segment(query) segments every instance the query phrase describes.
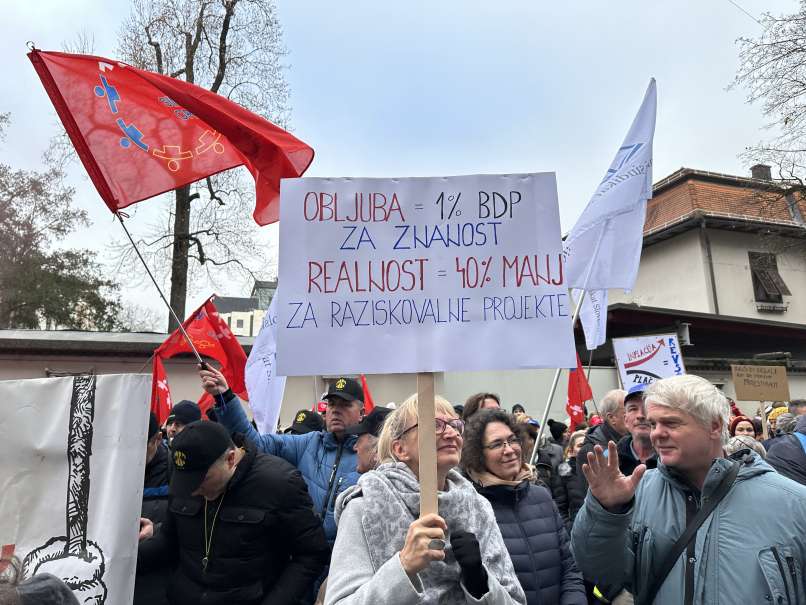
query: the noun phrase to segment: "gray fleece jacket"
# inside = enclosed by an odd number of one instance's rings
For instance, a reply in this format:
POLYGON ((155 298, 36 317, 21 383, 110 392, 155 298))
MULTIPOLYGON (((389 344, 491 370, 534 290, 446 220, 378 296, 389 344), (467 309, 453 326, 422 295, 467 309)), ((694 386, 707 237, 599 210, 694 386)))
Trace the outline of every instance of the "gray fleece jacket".
POLYGON ((439 513, 448 525, 445 561, 434 562, 412 579, 405 573, 399 558, 409 525, 419 516, 419 486, 416 476, 402 463, 389 463, 361 476, 357 485, 346 490, 338 499, 336 505, 337 536, 333 549, 325 605, 414 605, 420 603, 446 605, 482 604, 493 605, 525 604, 525 597, 516 576, 489 502, 477 494, 473 486, 454 469, 448 474, 446 490, 438 493, 439 513), (479 541, 484 566, 488 576, 488 593, 476 600, 461 583, 460 568, 450 548, 450 534, 458 529, 473 533, 479 541))

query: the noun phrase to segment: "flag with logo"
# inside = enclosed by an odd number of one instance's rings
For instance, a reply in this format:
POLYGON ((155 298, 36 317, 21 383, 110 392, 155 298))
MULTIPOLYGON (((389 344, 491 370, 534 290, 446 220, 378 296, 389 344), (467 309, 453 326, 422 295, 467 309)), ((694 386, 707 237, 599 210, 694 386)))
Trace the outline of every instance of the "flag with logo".
MULTIPOLYGON (((585 294, 579 316, 585 337, 587 350, 593 350, 606 342, 606 326, 607 316, 608 294, 607 290, 590 290, 585 294)), ((581 290, 574 290, 574 298, 579 301, 581 294, 581 290)))
MULTIPOLYGON (((203 357, 208 357, 219 362, 221 366, 220 370, 232 391, 242 399, 248 399, 244 373, 247 357, 242 347, 227 325, 218 313, 211 296, 183 322, 183 326, 196 349, 203 357)), ((192 349, 182 333, 178 328, 154 352, 152 384, 152 408, 161 423, 166 419, 170 408, 165 406, 165 401, 170 402, 170 394, 163 364, 164 360, 182 353, 191 353, 192 349)), ((203 412, 213 405, 212 399, 206 393, 198 402, 203 412)))
POLYGON ((262 433, 275 433, 283 399, 286 377, 276 375, 277 331, 277 293, 275 292, 263 320, 261 329, 254 343, 246 362, 245 379, 247 389, 250 394, 250 404, 258 430, 262 433))
POLYGON ((584 403, 593 397, 591 388, 585 375, 581 361, 577 353, 577 367, 569 372, 568 390, 567 399, 566 410, 570 419, 569 431, 573 432, 576 426, 585 422, 584 403))
POLYGON ((301 176, 313 160, 313 149, 281 128, 224 97, 196 85, 171 77, 143 70, 102 57, 35 50, 28 54, 84 166, 103 200, 112 212, 236 166, 244 165, 254 177, 256 186, 256 205, 253 216, 257 224, 264 225, 279 220, 279 179, 301 176))
POLYGON ((640 257, 647 199, 652 197, 652 158, 657 99, 655 79, 651 79, 643 101, 623 143, 591 199, 564 242, 565 270, 569 286, 587 290, 601 290, 611 288, 631 289, 636 279, 640 257))

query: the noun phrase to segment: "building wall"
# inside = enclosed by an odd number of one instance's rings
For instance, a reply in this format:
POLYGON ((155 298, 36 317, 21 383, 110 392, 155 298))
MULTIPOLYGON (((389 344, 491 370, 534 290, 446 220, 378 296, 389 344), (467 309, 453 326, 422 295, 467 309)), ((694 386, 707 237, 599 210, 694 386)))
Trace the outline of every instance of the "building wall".
POLYGON ((249 336, 254 337, 258 335, 266 312, 262 310, 255 310, 248 312, 239 312, 235 311, 228 313, 220 313, 220 315, 227 323, 233 333, 238 336, 249 336), (238 321, 242 322, 239 328, 238 321))
POLYGON ((711 312, 710 289, 707 270, 698 231, 692 230, 644 248, 634 289, 629 294, 619 290, 609 290, 609 303, 634 303, 644 306, 701 312, 711 312))
POLYGON ((720 230, 708 230, 711 243, 720 313, 726 315, 804 324, 806 320, 806 252, 801 241, 767 235, 720 230), (783 301, 789 303, 788 310, 783 313, 760 312, 756 309, 749 263, 748 251, 775 253, 779 274, 792 292, 792 296, 784 296, 783 301))

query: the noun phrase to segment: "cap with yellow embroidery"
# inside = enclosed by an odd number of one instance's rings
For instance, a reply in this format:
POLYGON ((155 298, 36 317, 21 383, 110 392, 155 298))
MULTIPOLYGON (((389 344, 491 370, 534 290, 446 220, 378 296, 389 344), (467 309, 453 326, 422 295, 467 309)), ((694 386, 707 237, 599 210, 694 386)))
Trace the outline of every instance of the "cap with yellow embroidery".
POLYGON ((306 434, 310 432, 316 432, 324 430, 325 426, 324 420, 320 414, 312 411, 303 409, 298 411, 291 426, 284 432, 292 434, 306 434))
POLYGON ((218 423, 200 420, 188 424, 173 440, 171 444, 171 452, 173 467, 170 483, 169 491, 172 496, 189 497, 201 484, 211 465, 223 455, 233 444, 228 430, 218 423))
POLYGON ((337 397, 349 401, 358 401, 363 403, 363 390, 359 382, 351 378, 341 377, 332 382, 324 398, 326 401, 333 397, 337 397))

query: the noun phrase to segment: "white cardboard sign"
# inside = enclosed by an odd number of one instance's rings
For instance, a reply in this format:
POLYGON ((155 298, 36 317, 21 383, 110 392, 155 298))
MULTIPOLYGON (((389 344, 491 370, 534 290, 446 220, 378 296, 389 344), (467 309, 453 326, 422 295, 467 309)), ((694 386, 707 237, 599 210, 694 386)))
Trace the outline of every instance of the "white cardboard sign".
POLYGON ((420 372, 576 366, 570 319, 573 309, 564 278, 556 184, 554 173, 529 174, 390 179, 312 178, 283 180, 281 188, 279 317, 278 374, 287 375, 420 372))
POLYGON ((63 579, 81 603, 112 605, 132 603, 151 386, 151 376, 129 374, 37 379, 0 382, 0 543, 5 553, 13 553, 23 564, 24 577, 47 572, 63 579))
POLYGON ((663 334, 629 338, 613 338, 613 346, 623 387, 627 390, 637 384, 650 384, 661 379, 686 373, 680 346, 676 334, 663 334))

